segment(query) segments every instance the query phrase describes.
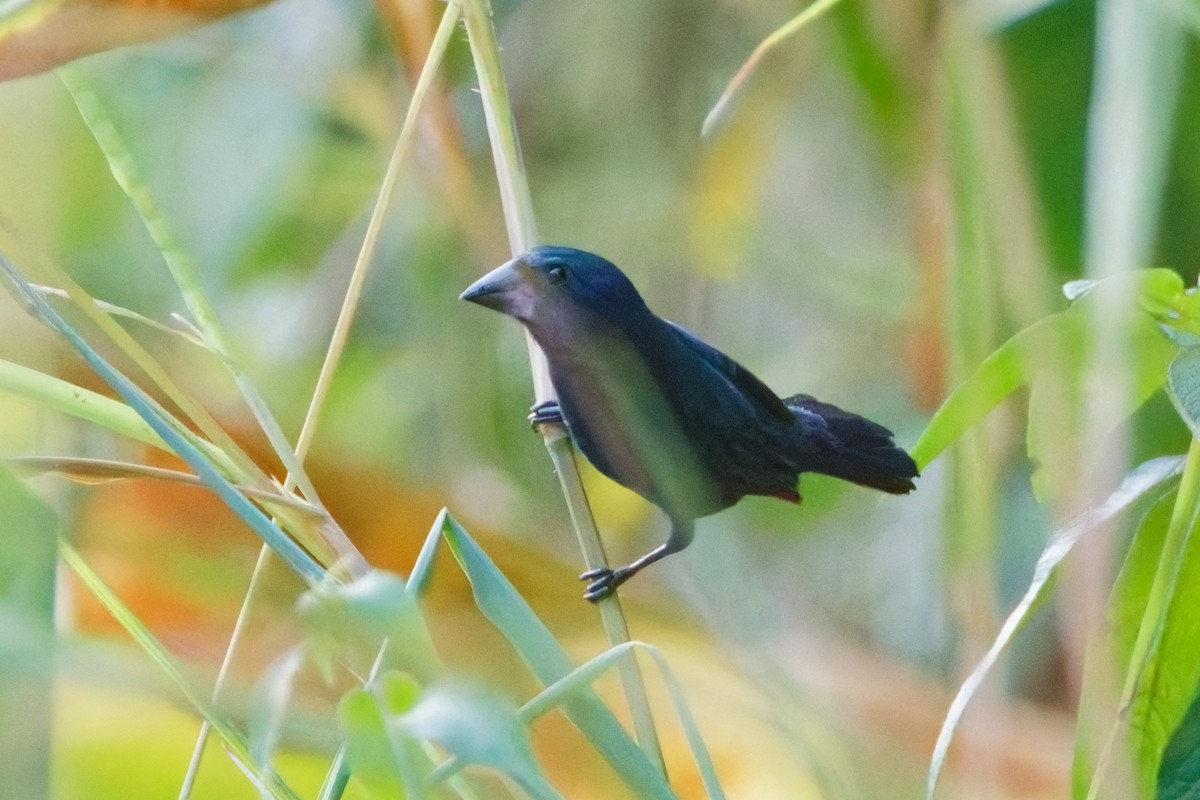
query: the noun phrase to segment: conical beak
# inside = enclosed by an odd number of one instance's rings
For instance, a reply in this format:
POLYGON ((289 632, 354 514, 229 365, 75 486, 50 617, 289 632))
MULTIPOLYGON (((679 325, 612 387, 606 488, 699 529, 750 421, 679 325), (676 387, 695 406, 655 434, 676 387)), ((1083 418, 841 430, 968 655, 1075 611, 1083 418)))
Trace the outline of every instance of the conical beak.
POLYGON ((516 312, 528 304, 533 294, 531 284, 526 279, 525 272, 530 269, 518 257, 502 265, 488 273, 472 284, 460 295, 460 299, 468 301, 512 315, 519 316, 516 312))

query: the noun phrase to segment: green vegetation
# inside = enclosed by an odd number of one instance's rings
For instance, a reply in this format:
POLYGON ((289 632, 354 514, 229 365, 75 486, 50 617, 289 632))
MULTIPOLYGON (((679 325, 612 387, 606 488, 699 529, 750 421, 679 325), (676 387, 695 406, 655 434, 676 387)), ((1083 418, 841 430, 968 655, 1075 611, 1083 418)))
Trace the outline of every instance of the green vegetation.
POLYGON ((1200 543, 1200 294, 1200 176, 1192 152, 1200 131, 1195 4, 1138 4, 1123 0, 950 4, 821 0, 789 13, 765 3, 379 2, 280 1, 215 20, 165 40, 159 10, 109 4, 72 19, 71 5, 33 0, 0 9, 0 385, 0 675, 0 796, 63 798, 782 798, 969 797, 1191 798, 1200 784, 1200 543), (538 354, 509 322, 459 305, 456 294, 485 270, 540 241, 602 252, 630 274, 656 311, 702 333, 785 394, 806 391, 889 424, 924 471, 913 496, 884 498, 820 477, 805 477, 800 508, 756 498, 699 523, 696 543, 593 608, 573 574, 644 551, 665 525, 648 505, 578 460, 562 426, 542 426, 549 464, 522 416, 552 390, 538 354))

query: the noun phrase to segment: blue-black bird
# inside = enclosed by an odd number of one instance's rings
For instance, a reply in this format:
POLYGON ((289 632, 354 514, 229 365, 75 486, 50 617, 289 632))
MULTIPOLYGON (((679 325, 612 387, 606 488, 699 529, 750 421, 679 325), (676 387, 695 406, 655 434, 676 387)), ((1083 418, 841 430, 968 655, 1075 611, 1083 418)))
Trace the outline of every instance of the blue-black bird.
POLYGON ((532 421, 550 419, 558 409, 579 449, 604 474, 662 508, 673 524, 666 543, 624 567, 584 572, 587 600, 598 601, 643 568, 690 545, 695 520, 732 506, 747 495, 767 495, 799 503, 798 482, 801 472, 821 473, 894 494, 911 492, 919 470, 907 452, 895 445, 891 430, 803 393, 782 399, 746 368, 677 325, 653 314, 626 275, 599 255, 567 247, 539 246, 495 269, 470 286, 460 297, 519 319, 545 353, 559 408, 535 407, 532 421))

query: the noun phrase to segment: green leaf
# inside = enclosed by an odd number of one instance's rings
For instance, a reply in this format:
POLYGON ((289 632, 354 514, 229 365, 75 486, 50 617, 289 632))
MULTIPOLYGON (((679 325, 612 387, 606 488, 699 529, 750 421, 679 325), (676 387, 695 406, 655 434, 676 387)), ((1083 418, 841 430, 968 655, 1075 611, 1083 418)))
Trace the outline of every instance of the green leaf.
POLYGON ((130 406, 60 379, 0 358, 0 390, 31 400, 52 409, 101 426, 121 435, 166 450, 170 450, 159 436, 130 406))
POLYGON ((1177 562, 1166 562, 1170 549, 1165 547, 1157 553, 1144 553, 1147 558, 1158 556, 1155 578, 1162 571, 1174 572, 1173 585, 1161 626, 1145 665, 1137 679, 1136 692, 1128 712, 1130 748, 1141 785, 1150 797, 1157 780, 1158 772, 1167 743, 1185 716, 1200 687, 1200 660, 1196 656, 1196 642, 1200 640, 1200 614, 1195 613, 1200 606, 1200 539, 1192 528, 1177 562))
POLYGON ((1064 327, 1073 324, 1064 311, 1037 322, 1013 336, 985 360, 968 379, 958 386, 942 404, 911 451, 912 458, 922 470, 966 431, 982 420, 1003 400, 1031 378, 1032 356, 1045 348, 1048 342, 1061 335, 1064 327))
POLYGON ((1194 698, 1186 716, 1172 736, 1163 754, 1162 764, 1157 780, 1156 800, 1200 800, 1200 696, 1194 698))
POLYGON ((1194 612, 1200 605, 1200 539, 1193 534, 1200 518, 1200 440, 1193 440, 1178 491, 1167 515, 1165 504, 1159 504, 1140 526, 1111 597, 1108 613, 1109 626, 1088 651, 1088 672, 1080 707, 1075 766, 1076 794, 1152 798, 1167 742, 1182 720, 1200 688, 1200 663, 1195 656, 1195 643, 1200 637, 1200 616, 1194 612), (1122 680, 1119 696, 1115 696, 1114 666, 1122 680), (1123 785, 1123 776, 1128 774, 1133 787, 1123 785), (1101 739, 1096 733, 1107 729, 1107 736, 1101 739))
MULTIPOLYGON (((1089 463, 1108 437, 1081 428, 1084 419, 1083 398, 1087 396, 1087 368, 1092 362, 1091 329, 1093 322, 1087 304, 1096 300, 1090 296, 1063 314, 1057 340, 1047 340, 1035 363, 1037 372, 1030 391, 1027 437, 1027 452, 1036 469, 1033 478, 1035 495, 1041 498, 1061 496, 1076 482, 1078 463, 1089 463)), ((1148 314, 1139 313, 1125 320, 1126 326, 1121 338, 1129 367, 1128 379, 1120 384, 1127 392, 1110 391, 1113 417, 1122 419, 1133 413, 1166 383, 1168 366, 1179 349, 1148 314)), ((1181 283, 1175 273, 1165 270, 1147 270, 1141 274, 1142 298, 1154 297, 1148 287, 1162 286, 1162 272, 1170 276, 1166 283, 1181 283)))
POLYGON ((357 658, 368 663, 374 659, 382 643, 388 642, 385 663, 396 663, 423 681, 430 681, 438 672, 438 658, 423 615, 413 594, 407 591, 404 582, 399 576, 379 570, 372 570, 362 577, 347 584, 324 584, 304 594, 298 601, 297 608, 315 654, 336 655, 342 659, 357 658))
POLYGON ((1077 720, 1073 771, 1074 797, 1086 797, 1096 777, 1097 765, 1103 763, 1106 751, 1115 752, 1115 757, 1128 759, 1128 740, 1122 737, 1117 745, 1118 730, 1114 730, 1119 687, 1112 683, 1128 665, 1145 611, 1147 598, 1156 573, 1176 498, 1169 496, 1153 506, 1140 522, 1109 599, 1105 628, 1089 642, 1077 720))
POLYGON ((413 708, 399 720, 413 737, 436 742, 464 762, 486 766, 508 775, 536 800, 557 800, 561 797, 545 779, 535 761, 525 728, 518 716, 516 706, 490 692, 476 688, 441 687, 430 689, 423 693, 413 708))
POLYGON ((1135 370, 1129 397, 1118 398, 1122 415, 1131 413, 1165 382, 1167 366, 1177 347, 1158 325, 1189 328, 1200 322, 1200 316, 1192 317, 1192 295, 1184 291, 1181 277, 1169 269, 1140 270, 1125 281, 1091 281, 1085 285, 1067 284, 1078 299, 1070 308, 1037 321, 1008 340, 984 360, 972 375, 956 388, 937 411, 911 452, 920 470, 1021 386, 1032 383, 1028 440, 1030 457, 1036 464, 1053 460, 1048 443, 1061 434, 1064 424, 1075 424, 1084 378, 1084 367, 1090 363, 1090 330, 1093 305, 1102 292, 1120 291, 1124 299, 1132 287, 1140 309, 1121 336, 1135 370))
POLYGON ((1183 347, 1170 364, 1168 371, 1168 381, 1169 395, 1176 408, 1195 436, 1200 436, 1200 346, 1183 347))
POLYGON ((399 750, 395 748, 386 727, 383 715, 373 696, 366 690, 358 689, 347 693, 338 704, 338 718, 346 738, 348 759, 354 774, 373 796, 382 800, 401 800, 409 795, 405 787, 419 787, 419 780, 415 773, 410 760, 399 750))
POLYGON ((380 676, 375 691, 376 695, 385 710, 390 714, 401 715, 411 710, 421 696, 422 688, 419 682, 410 674, 397 671, 389 671, 380 676))

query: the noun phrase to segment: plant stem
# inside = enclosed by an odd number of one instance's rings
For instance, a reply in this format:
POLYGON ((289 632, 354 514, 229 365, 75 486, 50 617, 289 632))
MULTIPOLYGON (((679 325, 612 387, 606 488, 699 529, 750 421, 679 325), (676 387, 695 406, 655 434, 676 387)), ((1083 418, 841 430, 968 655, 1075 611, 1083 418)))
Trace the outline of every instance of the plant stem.
POLYGON ((1125 713, 1134 700, 1141 677, 1151 657, 1151 650, 1156 646, 1176 585, 1183 553, 1200 516, 1200 440, 1193 439, 1190 447, 1155 575, 1148 594, 1146 605, 1129 661, 1129 667, 1119 706, 1120 713, 1125 713))
POLYGON ((1137 635, 1131 651, 1126 674, 1116 714, 1106 736, 1091 777, 1087 798, 1093 800, 1099 795, 1119 740, 1147 667, 1155 655, 1177 582, 1183 554, 1200 517, 1200 439, 1192 439, 1154 577, 1150 587, 1137 635))
MULTIPOLYGON (((476 68, 512 253, 518 255, 536 244, 537 238, 532 200, 522 160, 517 133, 508 97, 492 20, 485 0, 461 0, 473 59, 476 68)), ((569 435, 562 423, 540 424, 539 429, 560 480, 574 529, 588 569, 608 566, 603 547, 578 471, 569 435)), ((665 774, 665 767, 643 679, 636 659, 631 656, 622 664, 621 679, 633 720, 637 739, 650 762, 665 774)), ((599 604, 602 622, 611 647, 629 642, 629 632, 617 594, 613 594, 599 604)), ((535 403, 540 404, 556 397, 544 354, 532 339, 526 335, 533 376, 535 403)))

